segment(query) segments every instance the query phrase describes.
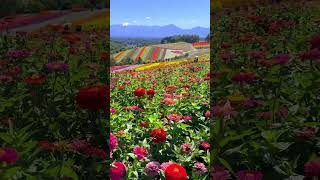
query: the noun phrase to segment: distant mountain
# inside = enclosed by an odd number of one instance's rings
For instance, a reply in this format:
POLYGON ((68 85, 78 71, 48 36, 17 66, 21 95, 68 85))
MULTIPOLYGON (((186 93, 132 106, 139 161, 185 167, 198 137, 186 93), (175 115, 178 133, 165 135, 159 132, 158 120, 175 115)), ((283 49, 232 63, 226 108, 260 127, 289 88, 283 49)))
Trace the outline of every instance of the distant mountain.
POLYGON ((172 24, 164 26, 155 26, 135 25, 130 25, 126 26, 120 25, 111 25, 110 27, 110 31, 111 37, 128 37, 135 38, 133 37, 152 38, 161 38, 169 36, 186 34, 188 35, 195 34, 200 36, 201 37, 206 37, 208 34, 210 30, 209 28, 197 27, 190 29, 183 29, 176 26, 172 24))

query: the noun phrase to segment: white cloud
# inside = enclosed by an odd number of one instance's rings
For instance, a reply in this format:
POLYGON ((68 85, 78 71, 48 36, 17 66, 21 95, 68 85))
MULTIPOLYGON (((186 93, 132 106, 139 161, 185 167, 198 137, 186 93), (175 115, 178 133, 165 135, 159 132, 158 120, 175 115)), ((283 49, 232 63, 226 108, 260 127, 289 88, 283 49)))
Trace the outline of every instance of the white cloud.
POLYGON ((131 21, 134 23, 137 23, 137 21, 135 20, 131 21))
POLYGON ((145 19, 150 20, 151 20, 151 17, 145 17, 145 19))
POLYGON ((194 19, 195 20, 191 20, 191 23, 196 23, 198 21, 194 19))
POLYGON ((127 26, 131 24, 132 23, 126 22, 122 23, 123 26, 127 26))

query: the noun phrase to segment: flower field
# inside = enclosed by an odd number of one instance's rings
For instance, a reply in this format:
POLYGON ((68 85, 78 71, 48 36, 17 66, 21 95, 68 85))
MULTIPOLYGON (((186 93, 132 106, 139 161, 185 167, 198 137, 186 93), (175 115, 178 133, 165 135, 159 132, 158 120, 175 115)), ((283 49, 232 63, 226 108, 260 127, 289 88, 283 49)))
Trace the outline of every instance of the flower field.
POLYGON ((319 4, 315 1, 308 2, 304 1, 291 2, 290 4, 263 4, 255 8, 250 8, 217 12, 214 18, 215 24, 212 29, 213 40, 211 46, 212 56, 212 82, 215 86, 211 90, 214 105, 212 111, 214 118, 214 123, 210 134, 212 147, 211 156, 212 167, 211 172, 212 179, 224 180, 229 179, 237 179, 241 180, 250 179, 260 180, 279 179, 316 179, 320 177, 320 145, 319 128, 320 122, 319 117, 319 63, 320 57, 319 4))
POLYGON ((106 71, 109 55, 106 41, 108 33, 105 28, 99 29, 86 28, 81 30, 75 27, 65 31, 62 25, 52 24, 45 29, 31 33, 19 32, 15 34, 0 34, 0 145, 0 179, 107 179, 108 167, 106 160, 108 156, 107 143, 108 139, 107 132, 107 102, 109 87, 105 84, 107 80, 106 71))
POLYGON ((122 51, 114 55, 113 56, 114 59, 116 64, 128 63, 127 61, 125 62, 122 61, 129 59, 131 63, 137 62, 140 58, 144 63, 150 62, 163 61, 163 60, 181 56, 186 52, 182 51, 174 50, 169 49, 152 46, 147 46, 145 47, 135 48, 122 51))
POLYGON ((173 179, 193 179, 209 179, 209 173, 208 169, 210 156, 209 151, 210 147, 209 140, 209 119, 210 115, 209 108, 209 55, 206 55, 207 59, 196 64, 191 61, 184 61, 163 65, 159 63, 154 63, 144 67, 144 68, 129 70, 111 74, 111 107, 110 111, 111 115, 110 153, 112 163, 110 171, 110 175, 111 179, 173 179))
POLYGON ((210 44, 207 42, 195 42, 197 43, 192 43, 192 46, 197 49, 208 48, 210 47, 210 44))

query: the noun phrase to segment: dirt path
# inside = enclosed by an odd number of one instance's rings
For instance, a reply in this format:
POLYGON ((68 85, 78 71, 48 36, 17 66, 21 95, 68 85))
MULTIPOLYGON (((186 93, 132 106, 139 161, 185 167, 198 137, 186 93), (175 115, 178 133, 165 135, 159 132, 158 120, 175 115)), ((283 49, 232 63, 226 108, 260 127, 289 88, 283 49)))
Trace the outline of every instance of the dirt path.
POLYGON ((16 28, 10 29, 9 30, 10 32, 23 31, 28 32, 37 30, 48 25, 48 24, 59 23, 59 24, 64 23, 70 22, 81 19, 89 18, 89 17, 97 15, 102 12, 107 12, 107 10, 106 9, 102 9, 100 10, 96 10, 90 11, 90 10, 79 12, 72 12, 64 16, 60 17, 59 17, 42 22, 34 24, 32 24, 16 28))

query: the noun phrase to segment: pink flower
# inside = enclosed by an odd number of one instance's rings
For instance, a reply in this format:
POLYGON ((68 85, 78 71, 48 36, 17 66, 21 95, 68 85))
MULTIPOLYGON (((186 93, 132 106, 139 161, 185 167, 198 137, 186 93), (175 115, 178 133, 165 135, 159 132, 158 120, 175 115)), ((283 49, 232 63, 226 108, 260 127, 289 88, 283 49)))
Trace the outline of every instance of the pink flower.
POLYGON ((304 166, 305 176, 310 177, 319 177, 320 175, 320 160, 312 160, 314 161, 310 161, 306 163, 305 164, 304 166))
POLYGON ((170 94, 164 94, 165 98, 172 98, 174 97, 170 94))
POLYGON ((210 111, 207 111, 205 114, 206 119, 207 118, 210 118, 211 114, 210 111))
POLYGON ((266 118, 271 118, 272 116, 272 112, 270 111, 266 111, 268 112, 260 112, 256 113, 257 118, 258 117, 265 118, 268 119, 266 118))
POLYGON ((65 62, 59 61, 55 61, 57 62, 51 62, 46 65, 46 68, 50 71, 67 71, 69 68, 68 64, 63 63, 65 62))
POLYGON ((121 162, 116 162, 112 163, 112 164, 110 168, 110 176, 111 180, 122 180, 126 173, 126 169, 125 165, 121 162))
POLYGON ((5 163, 10 165, 15 164, 18 159, 18 155, 16 149, 9 147, 3 147, 5 148, 0 148, 0 162, 5 162, 5 163))
POLYGON ((257 77, 255 73, 251 72, 247 72, 249 73, 239 73, 233 76, 232 79, 233 81, 241 83, 250 83, 255 81, 257 77))
POLYGON ((171 105, 176 103, 176 100, 169 98, 165 98, 162 102, 166 104, 171 105))
POLYGON ((273 58, 273 60, 274 64, 278 64, 282 65, 287 63, 288 61, 289 63, 290 57, 288 54, 277 54, 279 55, 275 55, 273 58))
POLYGON ((147 176, 151 177, 155 177, 159 175, 160 173, 160 164, 157 162, 154 161, 150 162, 145 166, 144 171, 147 175, 147 176))
POLYGON ((258 105, 258 101, 254 99, 247 99, 243 101, 242 104, 243 106, 248 107, 254 107, 258 105))
POLYGON ((165 171, 168 166, 174 163, 170 161, 168 162, 166 162, 162 163, 160 167, 161 167, 161 170, 165 171))
POLYGON ((110 135, 110 149, 111 151, 115 149, 115 147, 116 149, 118 145, 118 141, 116 136, 114 136, 111 132, 110 135))
POLYGON ((260 171, 244 170, 240 170, 242 171, 238 171, 236 174, 237 180, 262 180, 263 175, 260 171))
POLYGON ((148 152, 146 148, 138 146, 136 146, 135 148, 134 146, 133 152, 137 157, 139 160, 142 159, 144 159, 148 154, 148 152))
POLYGON ((227 170, 224 170, 226 169, 220 166, 214 165, 212 169, 210 174, 211 180, 227 180, 231 179, 230 174, 227 170))
POLYGON ((315 136, 317 132, 317 129, 314 127, 303 127, 302 129, 298 130, 295 131, 295 136, 299 138, 305 139, 309 139, 315 136))
POLYGON ((188 121, 192 120, 192 116, 183 116, 183 118, 182 119, 186 121, 188 121))
POLYGON ((206 167, 203 163, 198 162, 196 163, 195 163, 193 167, 196 173, 200 176, 201 176, 205 175, 208 171, 206 167))
POLYGON ((236 115, 237 113, 231 105, 229 101, 228 101, 222 106, 223 105, 218 105, 213 107, 213 115, 217 117, 219 116, 226 117, 232 117, 236 115))
POLYGON ((179 121, 184 117, 181 115, 175 114, 171 114, 167 116, 168 119, 172 121, 179 121))
POLYGON ((116 109, 114 108, 110 108, 110 113, 115 113, 116 111, 116 109))
POLYGON ((185 143, 181 145, 181 149, 183 153, 187 154, 191 152, 191 144, 187 143, 185 143))

